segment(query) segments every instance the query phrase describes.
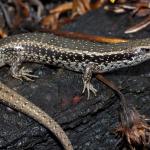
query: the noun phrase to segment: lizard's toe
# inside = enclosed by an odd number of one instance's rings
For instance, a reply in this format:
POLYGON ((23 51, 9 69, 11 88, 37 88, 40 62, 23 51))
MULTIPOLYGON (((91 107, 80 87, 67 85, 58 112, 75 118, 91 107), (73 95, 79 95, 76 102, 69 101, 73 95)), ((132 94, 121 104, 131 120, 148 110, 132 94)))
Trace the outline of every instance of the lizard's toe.
POLYGON ((82 93, 83 94, 87 88, 88 99, 87 97, 88 100, 90 97, 90 91, 94 93, 95 97, 97 92, 97 91, 90 82, 88 82, 84 81, 84 85, 82 93))

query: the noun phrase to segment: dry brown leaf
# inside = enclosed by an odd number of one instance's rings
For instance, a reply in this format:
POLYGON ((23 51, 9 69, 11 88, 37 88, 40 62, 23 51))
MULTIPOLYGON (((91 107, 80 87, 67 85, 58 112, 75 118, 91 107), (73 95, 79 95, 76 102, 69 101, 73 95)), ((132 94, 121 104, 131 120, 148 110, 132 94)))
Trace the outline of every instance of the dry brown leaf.
POLYGON ((41 21, 42 26, 45 28, 49 29, 54 30, 58 29, 59 22, 58 21, 59 13, 54 13, 56 14, 51 14, 47 16, 44 17, 41 21))
POLYGON ((67 2, 65 3, 64 3, 56 7, 49 11, 50 14, 58 13, 62 13, 72 9, 73 5, 73 3, 71 2, 67 2))
POLYGON ((7 33, 1 28, 0 29, 0 38, 4 38, 7 37, 7 33))

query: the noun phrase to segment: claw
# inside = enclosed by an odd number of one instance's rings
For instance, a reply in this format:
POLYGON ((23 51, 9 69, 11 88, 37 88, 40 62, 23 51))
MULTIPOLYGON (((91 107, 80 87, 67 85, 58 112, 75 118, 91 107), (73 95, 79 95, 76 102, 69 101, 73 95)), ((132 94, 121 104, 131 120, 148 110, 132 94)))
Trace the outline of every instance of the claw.
POLYGON ((86 86, 87 85, 84 81, 84 86, 82 92, 82 94, 85 92, 86 86))
POLYGON ((32 81, 33 83, 34 79, 32 79, 26 75, 23 75, 22 78, 23 78, 27 81, 32 81))
POLYGON ((17 79, 21 81, 23 81, 22 77, 18 75, 14 74, 15 75, 11 75, 16 79, 17 79))
POLYGON ((90 97, 90 91, 93 92, 94 95, 96 96, 97 91, 90 82, 84 81, 84 86, 82 92, 83 94, 87 88, 87 91, 88 95, 87 99, 91 98, 90 97))
POLYGON ((96 96, 97 90, 97 88, 96 90, 90 82, 90 86, 89 84, 90 87, 88 88, 92 91, 95 96, 96 96))
POLYGON ((14 76, 17 80, 18 79, 22 81, 24 79, 28 81, 35 81, 31 78, 38 78, 38 76, 30 74, 32 71, 28 69, 26 69, 23 67, 19 70, 18 74, 13 74, 13 78, 14 76))
POLYGON ((29 74, 29 73, 24 72, 23 74, 22 72, 22 75, 34 78, 40 78, 38 76, 29 74))

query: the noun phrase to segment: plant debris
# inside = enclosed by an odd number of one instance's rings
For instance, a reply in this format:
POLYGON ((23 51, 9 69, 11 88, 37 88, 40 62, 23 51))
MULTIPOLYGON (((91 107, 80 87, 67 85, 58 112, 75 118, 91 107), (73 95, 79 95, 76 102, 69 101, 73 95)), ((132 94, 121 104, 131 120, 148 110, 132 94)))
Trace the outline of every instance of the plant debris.
POLYGON ((137 32, 147 27, 148 25, 149 27, 150 21, 149 22, 150 14, 150 1, 148 0, 139 0, 133 1, 135 0, 131 1, 126 0, 124 1, 117 1, 116 5, 110 5, 112 6, 108 5, 104 6, 105 10, 110 11, 117 13, 127 13, 129 11, 131 12, 131 16, 134 17, 134 16, 139 17, 147 17, 145 18, 140 22, 130 27, 126 30, 125 31, 126 34, 131 33, 137 32))

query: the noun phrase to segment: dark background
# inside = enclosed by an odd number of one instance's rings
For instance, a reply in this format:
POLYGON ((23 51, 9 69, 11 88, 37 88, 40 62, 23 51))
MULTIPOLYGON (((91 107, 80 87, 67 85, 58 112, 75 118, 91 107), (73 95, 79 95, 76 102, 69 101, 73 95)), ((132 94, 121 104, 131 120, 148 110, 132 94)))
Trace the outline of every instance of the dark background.
MULTIPOLYGON (((91 99, 87 101, 87 95, 82 96, 78 103, 78 99, 81 93, 83 87, 82 78, 82 74, 54 67, 35 64, 26 64, 32 68, 35 75, 39 75, 40 78, 35 80, 35 82, 18 81, 10 76, 9 67, 2 67, 0 73, 0 80, 11 88, 12 88, 25 97, 30 100, 59 122, 69 137, 75 149, 80 150, 106 150, 113 149, 118 139, 113 133, 118 124, 118 97, 113 92, 113 91, 98 81, 93 77, 92 82, 98 90, 98 94, 95 98, 92 94, 91 99)), ((10 109, 6 106, 0 103, 0 149, 5 150, 20 150, 22 149, 43 150, 53 149, 58 150, 62 148, 61 146, 50 132, 34 120, 16 111, 10 109)), ((63 27, 62 30, 69 31, 73 31, 111 37, 118 37, 130 39, 149 37, 150 31, 149 27, 137 33, 127 35, 123 33, 128 27, 137 21, 136 18, 132 19, 129 13, 127 14, 116 15, 113 13, 107 13, 103 9, 99 10, 95 10, 90 12, 85 15, 81 16, 74 22, 63 27)), ((137 110, 142 114, 146 116, 150 116, 149 107, 150 109, 150 69, 149 71, 150 62, 148 61, 138 66, 114 71, 110 73, 106 73, 105 76, 121 88, 128 102, 136 107, 137 110)))

